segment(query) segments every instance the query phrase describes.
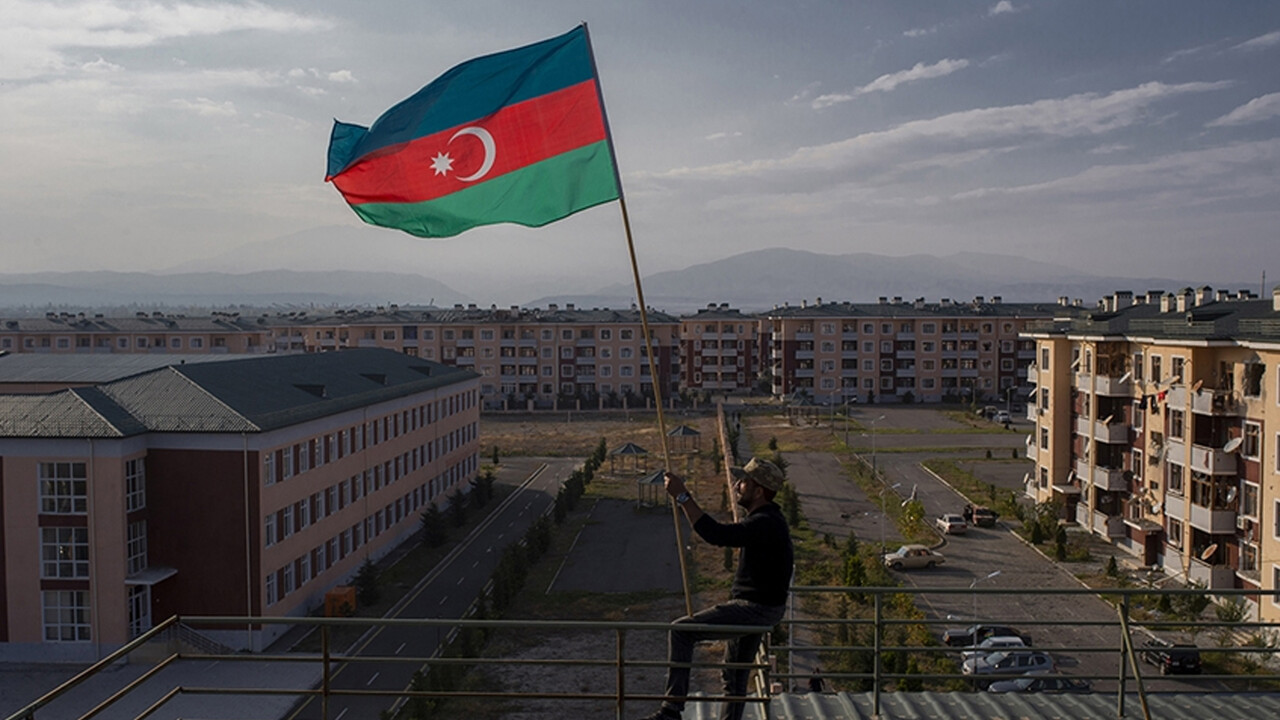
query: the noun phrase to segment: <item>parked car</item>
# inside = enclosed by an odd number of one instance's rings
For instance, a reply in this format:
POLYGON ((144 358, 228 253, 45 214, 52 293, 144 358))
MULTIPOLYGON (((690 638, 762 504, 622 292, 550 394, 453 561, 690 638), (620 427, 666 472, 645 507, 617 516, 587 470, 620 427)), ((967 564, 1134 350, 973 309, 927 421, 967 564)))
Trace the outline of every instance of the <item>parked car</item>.
POLYGON ((973 507, 972 516, 972 524, 978 527, 994 527, 998 518, 998 514, 989 508, 982 506, 973 507))
POLYGON ((1047 652, 1028 650, 1008 650, 995 652, 979 657, 972 657, 962 662, 962 674, 979 676, 999 674, 1016 675, 1031 673, 1046 673, 1055 671, 1056 666, 1051 656, 1047 652))
POLYGON ((982 641, 973 649, 962 651, 962 657, 966 659, 970 657, 985 655, 997 650, 1028 647, 1020 636, 991 636, 982 641))
POLYGON ((997 423, 1006 424, 1012 423, 1012 418, 1009 412, 1001 410, 1003 411, 997 411, 992 418, 993 422, 997 423))
POLYGON ((978 624, 962 629, 949 629, 944 632, 943 640, 945 645, 953 647, 971 647, 976 646, 988 638, 995 636, 1014 637, 1020 637, 1027 647, 1033 646, 1031 636, 1021 633, 1012 627, 986 624, 978 624))
POLYGON ((1143 643, 1140 656, 1143 661, 1156 666, 1163 675, 1174 674, 1197 674, 1201 672, 1201 661, 1198 649, 1195 645, 1182 643, 1175 643, 1159 638, 1153 638, 1143 643))
POLYGON ((940 516, 936 519, 935 523, 940 532, 944 534, 963 534, 967 531, 968 525, 962 515, 953 513, 947 513, 940 516))
POLYGON ((897 551, 884 555, 883 560, 886 567, 895 570, 922 568, 932 568, 945 562, 945 558, 942 554, 932 550, 925 545, 909 544, 900 547, 897 551))
POLYGON ((1086 680, 1062 677, 1046 677, 1032 675, 1017 678, 992 682, 987 688, 988 692, 1001 693, 1017 692, 1022 693, 1047 693, 1051 694, 1074 693, 1086 693, 1091 691, 1091 683, 1086 680))

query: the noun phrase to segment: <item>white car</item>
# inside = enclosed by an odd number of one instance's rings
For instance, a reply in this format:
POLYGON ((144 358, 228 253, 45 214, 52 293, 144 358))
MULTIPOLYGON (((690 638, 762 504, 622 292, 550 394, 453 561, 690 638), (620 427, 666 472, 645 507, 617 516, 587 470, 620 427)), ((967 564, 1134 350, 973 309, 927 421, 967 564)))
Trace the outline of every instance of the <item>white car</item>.
POLYGON ((968 525, 963 516, 959 514, 952 513, 948 513, 940 516, 936 519, 935 523, 940 532, 944 534, 963 534, 967 532, 968 525))
POLYGON ((1007 423, 1011 423, 1012 421, 1011 415, 1005 411, 998 411, 993 418, 993 422, 1002 424, 1007 423))
POLYGON ((1001 650, 979 657, 972 657, 962 662, 962 673, 966 675, 1014 675, 1052 672, 1056 666, 1051 656, 1046 652, 1027 650, 1001 650))
POLYGON ((993 636, 985 639, 974 649, 962 651, 963 658, 984 656, 996 650, 1015 648, 1025 648, 1027 646, 1022 637, 1014 636, 993 636))

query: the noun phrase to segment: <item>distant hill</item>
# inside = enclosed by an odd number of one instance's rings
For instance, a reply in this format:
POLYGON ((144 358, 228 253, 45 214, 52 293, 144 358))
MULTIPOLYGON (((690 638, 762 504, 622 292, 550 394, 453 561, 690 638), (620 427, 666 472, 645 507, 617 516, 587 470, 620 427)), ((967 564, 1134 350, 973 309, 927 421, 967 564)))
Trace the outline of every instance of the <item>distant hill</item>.
MULTIPOLYGON (((962 301, 999 296, 1006 302, 1050 302, 1064 296, 1090 304, 1115 291, 1177 290, 1187 286, 1258 290, 1247 283, 1219 283, 1210 278, 1127 278, 1089 275, 1070 268, 1017 257, 966 252, 949 255, 886 256, 867 253, 832 255, 780 248, 745 253, 675 271, 658 272, 643 279, 647 305, 673 314, 688 313, 713 303, 727 303, 743 311, 759 311, 804 300, 876 302, 879 297, 962 301)), ((461 291, 421 274, 351 270, 276 270, 252 272, 174 272, 165 274, 98 272, 0 274, 0 309, 88 311, 97 308, 186 308, 244 306, 257 308, 400 305, 511 304, 500 301, 528 286, 528 307, 573 303, 580 308, 628 308, 636 301, 634 288, 629 282, 576 293, 555 292, 564 288, 581 288, 581 277, 592 277, 587 271, 569 280, 529 272, 519 283, 498 276, 486 277, 484 266, 472 268, 472 277, 442 267, 437 270, 465 288, 461 291)), ((364 253, 360 261, 367 264, 374 253, 364 253)))
POLYGON ((469 297, 436 280, 413 274, 345 271, 306 272, 277 270, 238 274, 211 272, 164 274, 99 272, 0 274, 0 308, 38 309, 48 307, 80 309, 133 306, 162 307, 214 307, 237 306, 269 307, 376 305, 394 302, 402 304, 450 304, 469 301, 469 297))
MULTIPOLYGON (((1057 265, 1011 256, 966 252, 943 256, 924 255, 890 256, 862 253, 832 255, 780 248, 745 253, 680 270, 657 273, 643 280, 647 305, 669 310, 685 311, 721 301, 743 310, 759 310, 803 300, 874 302, 880 297, 925 298, 933 303, 944 297, 959 301, 999 296, 1006 302, 1052 301, 1061 296, 1083 299, 1087 305, 1119 289, 1141 292, 1151 289, 1173 290, 1206 284, 1205 279, 1133 278, 1094 276, 1057 265)), ((572 302, 588 306, 630 302, 635 289, 619 283, 582 296, 548 296, 541 301, 572 302)))

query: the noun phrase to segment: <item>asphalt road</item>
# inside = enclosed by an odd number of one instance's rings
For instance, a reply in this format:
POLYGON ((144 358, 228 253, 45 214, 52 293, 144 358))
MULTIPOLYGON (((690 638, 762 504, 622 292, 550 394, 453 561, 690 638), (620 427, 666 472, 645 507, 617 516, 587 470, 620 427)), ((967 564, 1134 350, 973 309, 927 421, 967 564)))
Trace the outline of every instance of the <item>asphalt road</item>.
MULTIPOLYGON (((964 627, 976 621, 1011 625, 1033 636, 1037 647, 1051 652, 1063 673, 1119 676, 1119 657, 1114 653, 1081 653, 1072 648, 1118 645, 1116 629, 1069 624, 1117 620, 1115 609, 1094 595, 1005 595, 980 592, 954 594, 924 593, 916 601, 931 619, 953 621, 934 626, 939 636, 945 627, 964 627), (1062 621, 1068 625, 1036 626, 1038 621, 1062 621)), ((939 413, 914 409, 861 408, 885 418, 877 421, 878 433, 876 462, 885 480, 884 503, 900 503, 914 492, 923 505, 928 523, 944 512, 959 512, 966 500, 920 464, 925 458, 985 458, 985 449, 1022 447, 1022 435, 954 432, 959 426, 939 413), (891 429, 924 425, 926 432, 896 435, 891 429), (930 427, 951 432, 928 433, 930 427), (910 452, 915 448, 935 448, 921 452, 910 452)), ((946 557, 946 564, 935 569, 899 572, 894 575, 911 587, 995 590, 1083 587, 1068 571, 1024 543, 1001 522, 994 528, 971 528, 967 534, 939 537, 938 548, 946 557)), ((880 495, 868 496, 855 484, 841 474, 838 461, 829 453, 788 453, 789 479, 794 483, 811 526, 819 533, 829 533, 840 542, 853 531, 861 542, 881 543, 881 533, 890 547, 902 541, 895 528, 883 522, 880 495)), ((1016 490, 1024 470, 1019 465, 974 462, 970 467, 979 472, 998 465, 1000 477, 988 481, 1016 490)), ((1183 682, 1146 678, 1149 689, 1189 689, 1183 682)), ((869 442, 859 435, 854 445, 861 446, 863 459, 870 463, 869 442)), ((1093 681, 1096 689, 1114 687, 1115 680, 1093 681)))
MULTIPOLYGON (((518 488, 411 591, 389 617, 454 619, 463 617, 490 578, 505 547, 519 540, 538 517, 548 511, 560 486, 578 464, 576 460, 560 458, 519 458, 507 462, 525 464, 521 471, 530 479, 518 488)), ((430 657, 450 635, 448 628, 378 628, 361 640, 352 654, 369 657, 430 657)), ((342 690, 383 690, 400 691, 407 688, 421 662, 346 663, 333 673, 331 687, 342 690)), ((393 705, 389 698, 369 696, 336 696, 331 698, 328 717, 337 720, 378 717, 379 713, 393 705)), ((313 720, 321 717, 320 702, 308 700, 288 717, 292 720, 313 720)))

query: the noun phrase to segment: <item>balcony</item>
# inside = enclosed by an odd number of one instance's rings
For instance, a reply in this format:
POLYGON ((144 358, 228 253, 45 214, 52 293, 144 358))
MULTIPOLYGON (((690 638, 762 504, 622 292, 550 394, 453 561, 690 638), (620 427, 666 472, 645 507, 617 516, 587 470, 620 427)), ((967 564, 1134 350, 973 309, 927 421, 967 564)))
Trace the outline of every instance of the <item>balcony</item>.
POLYGON ((795 333, 794 339, 797 341, 812 341, 814 338, 814 333, 810 331, 811 332, 799 332, 795 333))
POLYGON ((916 351, 912 350, 897 350, 895 353, 895 357, 902 359, 914 359, 916 356, 916 351))
POLYGON ((1237 454, 1225 452, 1218 448, 1202 445, 1192 444, 1189 465, 1192 470, 1211 475, 1235 475, 1237 470, 1237 454))
POLYGON ((1088 508, 1085 504, 1081 503, 1076 506, 1076 522, 1082 527, 1097 535, 1110 538, 1117 538, 1124 537, 1127 533, 1122 515, 1111 516, 1088 508))
POLYGON ((1189 523, 1194 527, 1211 534, 1236 533, 1236 513, 1234 509, 1212 509, 1192 503, 1190 507, 1190 514, 1189 523))
POLYGON ((795 370, 795 377, 800 378, 813 378, 815 375, 815 370, 812 368, 807 368, 805 369, 799 369, 795 370))
POLYGON ((1132 390, 1132 385, 1131 380, 1127 378, 1113 377, 1105 375, 1094 375, 1092 384, 1094 392, 1099 395, 1124 397, 1130 395, 1132 390))
POLYGON ((1234 578, 1235 573, 1231 567, 1224 565, 1211 565, 1193 557, 1190 561, 1188 571, 1190 579, 1204 584, 1208 590, 1234 589, 1235 585, 1234 578))
POLYGON ((800 360, 813 360, 815 355, 813 350, 795 350, 795 359, 800 360))
POLYGON ((1100 442, 1111 444, 1123 444, 1128 442, 1129 429, 1127 425, 1117 422, 1106 424, 1099 421, 1093 421, 1087 418, 1078 417, 1076 421, 1076 434, 1091 438, 1100 442))
POLYGON ((1088 463, 1082 460, 1077 460, 1075 466, 1077 476, 1092 483, 1098 490, 1127 492, 1129 489, 1128 484, 1124 478, 1124 470, 1095 465, 1090 473, 1088 463))
POLYGON ((1039 408, 1033 403, 1029 402, 1026 406, 1025 416, 1027 420, 1034 422, 1038 420, 1040 415, 1039 408))
POLYGON ((1244 414, 1243 404, 1236 400, 1232 393, 1222 391, 1201 389, 1197 392, 1191 393, 1191 411, 1195 414, 1223 417, 1230 417, 1239 416, 1244 414))
POLYGON ((1025 442, 1025 453, 1027 460, 1036 461, 1038 457, 1038 447, 1034 440, 1033 436, 1028 435, 1025 442))

